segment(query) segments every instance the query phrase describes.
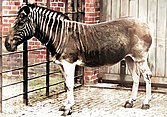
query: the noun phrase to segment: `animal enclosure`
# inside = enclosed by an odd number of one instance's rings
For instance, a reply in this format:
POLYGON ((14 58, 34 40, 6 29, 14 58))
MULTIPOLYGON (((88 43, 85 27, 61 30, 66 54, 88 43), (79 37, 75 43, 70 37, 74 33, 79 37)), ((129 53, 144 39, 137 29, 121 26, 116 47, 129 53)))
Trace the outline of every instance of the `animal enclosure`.
MULTIPOLYGON (((130 16, 138 18, 142 21, 147 23, 150 27, 153 34, 153 42, 149 56, 149 62, 151 70, 153 74, 152 82, 158 84, 167 84, 167 67, 166 69, 167 63, 167 4, 166 0, 111 0, 105 1, 107 0, 103 0, 101 1, 101 5, 100 18, 101 22, 109 20, 112 20, 117 18, 130 16)), ((125 81, 131 81, 131 77, 127 74, 129 74, 128 69, 126 69, 126 74, 125 79, 121 79, 120 76, 121 69, 120 68, 120 63, 110 67, 105 67, 101 68, 102 71, 104 75, 102 76, 103 80, 109 80, 118 81, 118 82, 122 80, 125 81)))
MULTIPOLYGON (((167 17, 166 10, 167 12, 166 4, 167 6, 166 0, 106 0, 87 0, 87 5, 85 2, 83 9, 84 10, 89 13, 85 14, 84 14, 83 18, 86 17, 85 20, 86 19, 85 23, 98 23, 99 17, 99 13, 100 15, 100 19, 101 21, 112 20, 116 18, 129 16, 133 16, 138 18, 143 21, 148 23, 153 31, 154 44, 153 45, 152 50, 149 57, 149 61, 151 69, 153 73, 153 83, 163 84, 167 84, 167 71, 166 67, 167 63, 167 50, 166 52, 167 44, 167 17), (89 8, 84 8, 86 7, 91 7, 89 8), (90 10, 94 10, 93 12, 90 10)), ((102 77, 103 80, 111 80, 116 81, 118 82, 122 80, 125 81, 131 81, 131 78, 127 69, 126 70, 126 74, 127 74, 125 78, 120 80, 120 73, 122 72, 120 68, 121 65, 123 69, 124 67, 124 62, 120 63, 112 67, 105 67, 99 68, 100 73, 102 71, 104 75, 102 77)), ((59 10, 65 12, 65 10, 68 6, 65 7, 64 2, 61 1, 68 1, 66 0, 59 0, 58 4, 56 0, 56 2, 51 2, 51 7, 55 10, 59 10), (60 8, 56 6, 52 6, 53 4, 61 6, 60 7, 60 8)), ((88 80, 92 80, 92 78, 96 76, 96 73, 91 71, 90 72, 90 68, 88 73, 93 73, 92 77, 87 77, 88 80)), ((34 38, 35 42, 28 43, 32 45, 35 47, 36 46, 40 46, 38 42, 37 42, 34 38)), ((28 57, 32 58, 37 56, 39 52, 37 49, 37 52, 34 52, 33 55, 32 55, 28 57)), ((3 24, 5 25, 5 29, 2 30, 6 33, 10 24, 3 24)), ((12 59, 8 59, 8 62, 12 60, 17 62, 21 60, 19 59, 15 59, 15 56, 12 57, 12 59)), ((14 74, 18 76, 17 72, 13 71, 8 73, 10 74, 8 75, 14 74)), ((31 70, 32 73, 36 70, 34 66, 31 70)), ((11 25, 12 21, 12 20, 7 20, 11 25)), ((8 66, 12 67, 12 65, 8 63, 7 67, 8 66)), ((16 0, 8 0, 11 2, 11 3, 16 0)), ((79 10, 75 11, 74 11, 76 15, 79 10)), ((20 55, 19 55, 21 59, 24 56, 20 55)), ((42 3, 42 5, 46 5, 46 3, 42 3)), ((13 16, 12 16, 8 19, 12 19, 13 16)), ((45 66, 40 67, 44 69, 45 66)), ((73 17, 77 19, 77 17, 75 16, 73 17)), ((22 71, 18 71, 20 72, 22 75, 22 71)), ((17 5, 18 4, 18 0, 15 1, 17 1, 17 5)), ((74 5, 75 4, 77 6, 75 1, 74 5)), ((5 1, 7 4, 7 0, 5 1)), ((47 1, 49 0, 45 0, 43 1, 47 1)), ((38 56, 39 58, 42 56, 38 56)), ((44 52, 45 54, 45 51, 41 51, 44 52)), ((76 10, 76 8, 73 9, 76 10)), ((44 0, 39 0, 42 1, 44 0)), ((76 0, 71 0, 74 1, 76 0)), ((82 1, 84 0, 79 0, 82 1)), ((125 76, 124 74, 123 77, 125 76)))

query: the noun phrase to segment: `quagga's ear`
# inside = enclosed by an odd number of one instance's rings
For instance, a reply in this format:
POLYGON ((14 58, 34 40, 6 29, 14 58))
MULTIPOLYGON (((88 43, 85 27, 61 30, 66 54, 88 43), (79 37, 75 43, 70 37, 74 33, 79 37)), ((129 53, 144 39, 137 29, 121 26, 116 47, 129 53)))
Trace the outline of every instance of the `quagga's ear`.
POLYGON ((34 6, 29 4, 28 5, 24 4, 20 7, 20 12, 19 10, 18 14, 21 18, 26 17, 30 14, 28 13, 31 13, 34 6))

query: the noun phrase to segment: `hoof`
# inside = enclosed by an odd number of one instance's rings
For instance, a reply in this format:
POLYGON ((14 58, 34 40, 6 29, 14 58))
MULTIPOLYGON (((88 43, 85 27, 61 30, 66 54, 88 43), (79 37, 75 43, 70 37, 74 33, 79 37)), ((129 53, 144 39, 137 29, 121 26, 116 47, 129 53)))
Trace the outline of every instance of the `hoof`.
POLYGON ((150 108, 150 105, 148 104, 143 104, 141 108, 141 109, 145 109, 146 110, 150 108))
POLYGON ((72 108, 68 109, 65 109, 65 110, 62 115, 63 116, 71 115, 72 113, 72 108))
POLYGON ((61 106, 59 109, 59 111, 65 111, 65 106, 61 106))
POLYGON ((126 108, 132 108, 133 106, 133 101, 131 101, 131 103, 128 101, 127 100, 124 106, 126 108))

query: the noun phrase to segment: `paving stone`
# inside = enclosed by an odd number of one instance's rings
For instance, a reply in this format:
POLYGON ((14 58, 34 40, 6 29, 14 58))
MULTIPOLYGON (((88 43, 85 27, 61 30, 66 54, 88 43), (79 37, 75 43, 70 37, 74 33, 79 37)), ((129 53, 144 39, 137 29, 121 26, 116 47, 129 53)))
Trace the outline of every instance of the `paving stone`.
MULTIPOLYGON (((158 93, 153 93, 152 97, 152 101, 150 102, 151 108, 147 110, 144 110, 140 109, 143 100, 145 95, 145 93, 141 92, 138 93, 138 97, 136 101, 134 103, 134 108, 125 108, 123 107, 126 100, 128 100, 131 93, 131 91, 129 90, 121 90, 100 88, 82 87, 79 89, 75 90, 75 97, 76 103, 73 108, 73 114, 67 117, 167 117, 166 104, 167 106, 167 96, 166 94, 158 93)), ((13 107, 14 112, 7 113, 7 112, 0 115, 1 117, 1 115, 5 117, 57 117, 61 117, 62 112, 58 111, 59 108, 65 100, 66 94, 64 93, 58 96, 54 96, 50 98, 43 101, 34 103, 29 106, 21 106, 23 107, 19 109, 21 110, 15 110, 16 107, 13 107)))

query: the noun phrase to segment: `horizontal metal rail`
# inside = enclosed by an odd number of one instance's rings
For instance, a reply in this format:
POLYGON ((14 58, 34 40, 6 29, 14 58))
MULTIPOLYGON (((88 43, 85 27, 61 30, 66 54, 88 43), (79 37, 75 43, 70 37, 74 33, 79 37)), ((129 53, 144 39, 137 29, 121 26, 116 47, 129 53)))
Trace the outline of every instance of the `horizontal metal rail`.
POLYGON ((85 12, 65 12, 64 14, 68 15, 69 14, 85 14, 85 12))
MULTIPOLYGON (((13 52, 4 53, 0 56, 5 56, 14 54, 23 53, 24 51, 23 49, 22 51, 19 51, 13 52)), ((34 51, 39 50, 46 49, 46 47, 42 47, 42 48, 29 49, 26 51, 30 52, 28 51, 34 51)))
POLYGON ((21 93, 19 94, 8 98, 1 100, 3 101, 7 101, 7 100, 15 98, 23 95, 23 93, 21 93))
POLYGON ((19 70, 21 70, 25 67, 19 67, 21 68, 17 68, 9 70, 4 71, 1 73, 6 73, 19 70))
POLYGON ((23 83, 23 80, 16 82, 2 86, 2 88, 8 87, 13 85, 17 85, 18 84, 23 83))
MULTIPOLYGON (((25 68, 23 67, 19 67, 21 68, 17 68, 9 70, 4 71, 1 73, 6 73, 14 71, 21 70, 25 68)), ((44 64, 48 63, 46 62, 42 62, 34 64, 28 66, 28 67, 32 67, 44 64)), ((51 61, 50 61, 48 62, 53 62, 51 61)))
POLYGON ((44 62, 41 62, 29 65, 28 64, 28 68, 31 67, 37 66, 40 65, 48 63, 46 62, 48 61, 44 62))
MULTIPOLYGON (((46 86, 39 88, 29 91, 27 92, 29 93, 33 92, 46 88, 46 86)), ((63 81, 59 81, 61 82, 58 82, 54 84, 50 85, 51 86, 49 87, 54 86, 65 82, 63 81)))
POLYGON ((26 51, 31 52, 29 51, 34 51, 39 50, 46 49, 46 47, 42 47, 40 48, 29 49, 26 51))
POLYGON ((18 15, 16 14, 12 14, 8 15, 3 15, 0 17, 16 17, 18 15))
POLYGON ((29 82, 31 80, 37 79, 43 77, 47 75, 50 75, 58 73, 59 72, 52 72, 52 73, 40 75, 41 76, 37 76, 29 78, 28 77, 29 82))
POLYGON ((2 53, 1 56, 5 56, 15 54, 21 53, 21 54, 25 51, 18 51, 14 52, 2 53))

